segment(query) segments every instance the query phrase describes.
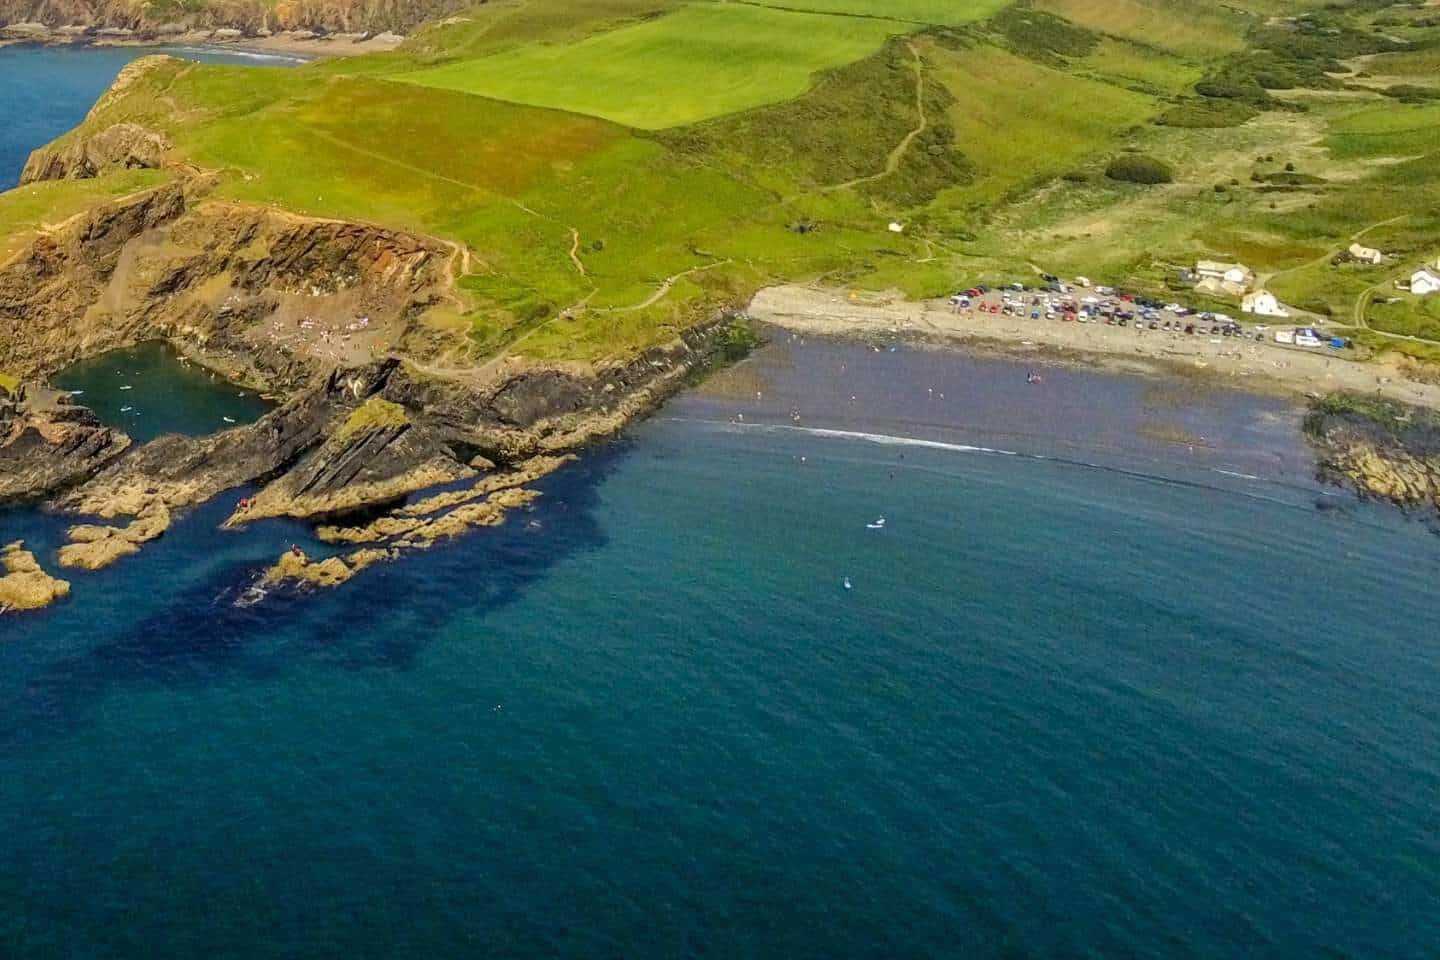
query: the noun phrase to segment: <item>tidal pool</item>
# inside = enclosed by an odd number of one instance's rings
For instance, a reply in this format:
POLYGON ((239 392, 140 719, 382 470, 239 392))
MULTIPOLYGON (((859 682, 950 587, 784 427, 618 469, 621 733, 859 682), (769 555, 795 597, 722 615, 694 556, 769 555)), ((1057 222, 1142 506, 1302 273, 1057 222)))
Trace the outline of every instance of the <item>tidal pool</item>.
POLYGON ((146 442, 171 432, 198 437, 257 420, 272 408, 253 391, 228 382, 221 376, 183 361, 169 346, 160 342, 148 342, 132 348, 110 352, 72 365, 52 379, 53 387, 71 393, 76 401, 92 409, 104 423, 126 431, 137 442, 146 442))

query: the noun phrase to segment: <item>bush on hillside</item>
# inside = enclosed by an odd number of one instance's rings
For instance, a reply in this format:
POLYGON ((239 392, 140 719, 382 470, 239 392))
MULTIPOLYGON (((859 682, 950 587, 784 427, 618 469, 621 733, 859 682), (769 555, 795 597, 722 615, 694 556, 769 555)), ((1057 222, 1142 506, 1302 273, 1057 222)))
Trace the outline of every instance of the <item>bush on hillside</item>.
POLYGON ((990 21, 989 25, 1004 36, 1010 48, 1019 55, 1054 66, 1065 66, 1071 58, 1083 58, 1095 51, 1102 36, 1055 15, 1026 6, 1009 6, 990 21))
POLYGON ((1386 96, 1408 103, 1421 103, 1427 101, 1440 99, 1440 89, 1410 84, 1400 84, 1390 86, 1381 91, 1386 96))
POLYGON ((1108 178, 1118 181, 1145 184, 1155 184, 1168 183, 1174 181, 1174 173, 1169 165, 1156 158, 1141 154, 1131 154, 1115 158, 1107 167, 1105 173, 1108 178))
POLYGON ((1257 111, 1249 105, 1240 101, 1195 99, 1181 102, 1162 113, 1154 122, 1158 125, 1179 128, 1220 128, 1240 126, 1257 115, 1257 111))

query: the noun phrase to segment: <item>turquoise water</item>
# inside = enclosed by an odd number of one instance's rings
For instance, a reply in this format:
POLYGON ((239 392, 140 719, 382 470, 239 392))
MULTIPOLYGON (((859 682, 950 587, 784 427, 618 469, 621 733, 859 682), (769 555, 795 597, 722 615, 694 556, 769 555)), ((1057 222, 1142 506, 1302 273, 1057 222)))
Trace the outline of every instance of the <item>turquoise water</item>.
POLYGON ((168 433, 202 436, 258 419, 272 407, 253 391, 230 384, 222 377, 182 361, 163 343, 153 342, 101 355, 72 365, 51 380, 54 387, 74 394, 76 401, 89 407, 105 423, 122 429, 136 441, 142 443, 168 433))
MULTIPOLYGON (((265 523, 243 536, 217 532, 231 498, 188 513, 139 556, 74 580, 74 596, 41 615, 0 617, 0 956, 33 958, 288 957, 1434 957, 1440 937, 1440 539, 1424 521, 1317 486, 1293 408, 1275 401, 1082 370, 1049 370, 1036 388, 1018 364, 784 339, 540 484, 546 496, 504 526, 366 573, 339 592, 235 604, 258 572, 292 541, 323 553, 300 524, 265 523)), ((34 511, 0 512, 0 543, 22 536, 48 566, 68 521, 34 511)))
POLYGON ((193 60, 214 63, 277 65, 294 65, 294 59, 171 47, 79 49, 23 46, 0 48, 0 83, 4 83, 4 99, 0 101, 0 183, 0 191, 15 186, 30 151, 74 127, 125 64, 141 56, 161 52, 193 60))
MULTIPOLYGON (((949 956, 1431 957, 1440 938, 1440 540, 1420 521, 1313 486, 1283 407, 1221 394, 1187 411, 1212 434, 1201 459, 1085 426, 1152 403, 1153 383, 1080 372, 1047 373, 1045 399, 1084 412, 1061 425, 1027 414, 1024 367, 814 345, 742 367, 545 482, 545 499, 501 528, 367 574, 343 592, 234 606, 258 568, 305 531, 282 523, 243 537, 215 534, 225 504, 191 514, 142 556, 77 582, 75 598, 42 616, 4 622, 0 658, 0 942, 15 956, 949 956), (818 377, 859 396, 938 383, 959 411, 914 426, 924 445, 900 444, 873 430, 892 410, 857 399, 875 418, 792 420, 792 387, 818 377), (1009 455, 973 450, 995 434, 968 385, 1011 414, 1009 455), (1254 480, 1256 438, 1270 439, 1254 480)), ((54 517, 0 514, 0 540, 25 534, 46 556, 62 526, 54 517)))

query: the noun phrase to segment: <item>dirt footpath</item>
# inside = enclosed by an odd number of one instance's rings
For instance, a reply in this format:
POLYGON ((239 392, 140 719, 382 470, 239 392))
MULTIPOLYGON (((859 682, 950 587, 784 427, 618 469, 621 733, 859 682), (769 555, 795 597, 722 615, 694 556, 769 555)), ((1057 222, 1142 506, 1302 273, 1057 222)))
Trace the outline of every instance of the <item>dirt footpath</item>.
POLYGON ((755 319, 799 332, 840 336, 895 336, 1003 352, 1015 356, 1034 356, 1038 361, 1091 360, 1129 369, 1143 369, 1159 373, 1194 373, 1212 381, 1257 390, 1322 394, 1341 389, 1365 393, 1376 392, 1404 402, 1440 409, 1440 387, 1411 381, 1386 364, 1350 361, 1329 350, 1288 347, 1269 342, 1085 323, 956 310, 944 301, 913 302, 899 297, 789 285, 763 289, 752 301, 749 312, 755 319))

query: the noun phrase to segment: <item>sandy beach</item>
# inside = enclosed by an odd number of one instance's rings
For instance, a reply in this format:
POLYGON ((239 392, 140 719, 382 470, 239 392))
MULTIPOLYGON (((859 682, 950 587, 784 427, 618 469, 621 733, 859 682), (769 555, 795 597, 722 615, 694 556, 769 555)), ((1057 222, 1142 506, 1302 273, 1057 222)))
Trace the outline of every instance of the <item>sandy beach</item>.
POLYGON ((1440 386, 1413 381, 1391 363, 1351 361, 1328 350, 1310 350, 1254 340, 1188 335, 1178 333, 980 313, 958 312, 942 301, 909 301, 898 295, 860 294, 842 290, 789 285, 764 289, 752 300, 749 313, 757 320, 798 332, 845 337, 886 335, 1019 357, 1029 357, 1038 362, 1088 361, 1130 371, 1194 376, 1216 383, 1263 392, 1322 394, 1338 390, 1373 393, 1421 406, 1440 408, 1440 386))

